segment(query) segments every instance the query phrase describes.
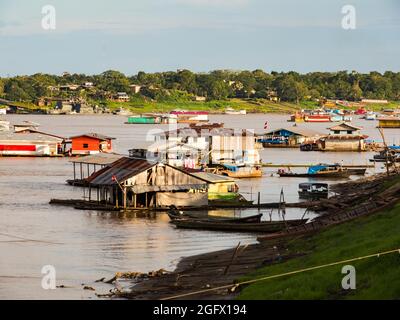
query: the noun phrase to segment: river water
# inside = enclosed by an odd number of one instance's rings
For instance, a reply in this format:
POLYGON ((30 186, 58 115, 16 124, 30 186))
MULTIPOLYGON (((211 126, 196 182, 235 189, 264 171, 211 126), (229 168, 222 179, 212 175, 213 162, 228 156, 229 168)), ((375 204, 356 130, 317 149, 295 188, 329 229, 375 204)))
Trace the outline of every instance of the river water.
MULTIPOLYGON (((118 271, 138 271, 145 272, 162 268, 172 271, 181 257, 232 247, 239 243, 252 243, 256 241, 256 235, 246 234, 185 230, 177 230, 168 223, 168 217, 162 213, 152 218, 142 218, 127 214, 77 210, 67 207, 48 205, 50 198, 70 199, 82 197, 82 189, 66 185, 65 180, 72 177, 72 167, 67 158, 0 158, 0 299, 96 299, 94 291, 84 290, 82 284, 95 287, 98 293, 105 293, 113 287, 93 282, 102 277, 110 278, 118 271), (53 290, 44 290, 41 285, 42 277, 41 269, 46 265, 55 266, 57 283, 66 287, 53 290)), ((108 115, 94 116, 80 116, 6 115, 6 119, 12 123, 20 123, 25 120, 41 123, 40 130, 63 136, 69 136, 90 132, 97 132, 115 137, 114 151, 127 155, 128 149, 141 144, 146 137, 147 132, 156 127, 149 125, 127 125, 125 117, 108 115)), ((272 175, 278 168, 265 168, 264 178, 239 181, 240 192, 247 198, 255 200, 260 190, 262 202, 279 202, 280 189, 284 189, 286 201, 291 202, 298 201, 297 190, 298 184, 308 180, 296 178, 280 178, 272 175)), ((265 149, 260 152, 263 162, 280 163, 294 163, 341 162, 345 164, 366 164, 372 153, 343 152, 339 153, 303 152, 296 149, 265 149)), ((261 133, 266 120, 270 129, 292 126, 287 115, 265 114, 250 114, 245 116, 225 115, 211 115, 211 122, 225 122, 225 127, 253 129, 261 133)), ((375 121, 356 119, 352 123, 364 127, 363 132, 375 140, 381 140, 375 121)), ((400 129, 385 130, 388 143, 400 144, 400 129)), ((300 124, 324 133, 330 123, 300 124)), ((254 209, 241 212, 237 210, 218 212, 227 215, 245 215, 258 212, 254 209)), ((289 209, 286 218, 298 218, 303 214, 303 210, 289 209)), ((368 175, 380 171, 382 167, 377 165, 376 169, 369 169, 368 175)), ((261 210, 267 218, 271 210, 261 210)), ((277 212, 272 212, 273 218, 278 219, 277 212)), ((158 128, 169 129, 165 124, 158 128)), ((307 170, 299 167, 296 171, 307 170)))

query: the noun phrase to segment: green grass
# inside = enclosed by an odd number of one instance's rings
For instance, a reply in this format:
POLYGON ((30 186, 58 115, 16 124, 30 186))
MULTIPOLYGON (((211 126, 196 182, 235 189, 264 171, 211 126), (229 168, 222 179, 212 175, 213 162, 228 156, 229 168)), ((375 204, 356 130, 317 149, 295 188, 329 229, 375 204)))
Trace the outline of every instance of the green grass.
MULTIPOLYGON (((396 254, 349 263, 356 268, 356 290, 343 290, 341 284, 342 279, 345 275, 341 273, 342 265, 334 266, 276 279, 262 281, 248 286, 244 288, 238 298, 243 299, 400 299, 400 254, 396 254)), ((300 269, 306 268, 394 249, 400 248, 400 203, 393 208, 380 213, 330 228, 319 234, 306 239, 293 241, 289 246, 287 253, 295 254, 304 253, 305 255, 262 268, 252 274, 241 279, 246 280, 284 273, 300 269)))
POLYGON ((298 105, 293 103, 279 102, 273 102, 262 99, 235 99, 201 102, 190 101, 176 102, 160 102, 141 100, 136 99, 132 101, 123 103, 107 101, 106 104, 110 109, 115 109, 121 107, 126 108, 134 112, 140 113, 155 112, 168 112, 175 109, 196 110, 204 110, 217 113, 221 113, 225 111, 226 108, 230 107, 237 110, 244 109, 250 113, 268 113, 272 112, 279 113, 291 113, 296 110, 306 107, 317 106, 315 103, 301 103, 298 105))
POLYGON ((369 104, 365 107, 369 110, 370 110, 378 112, 383 110, 384 109, 396 109, 400 107, 400 102, 396 101, 391 101, 387 104, 369 104))

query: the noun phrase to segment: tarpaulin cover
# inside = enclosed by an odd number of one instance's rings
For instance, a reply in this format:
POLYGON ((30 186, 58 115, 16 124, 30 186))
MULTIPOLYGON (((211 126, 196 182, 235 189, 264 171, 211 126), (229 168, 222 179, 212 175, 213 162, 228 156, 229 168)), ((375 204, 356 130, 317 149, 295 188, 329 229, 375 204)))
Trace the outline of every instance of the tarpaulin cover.
POLYGON ((308 174, 315 174, 320 171, 327 168, 327 166, 318 165, 316 166, 309 167, 308 172, 308 174))

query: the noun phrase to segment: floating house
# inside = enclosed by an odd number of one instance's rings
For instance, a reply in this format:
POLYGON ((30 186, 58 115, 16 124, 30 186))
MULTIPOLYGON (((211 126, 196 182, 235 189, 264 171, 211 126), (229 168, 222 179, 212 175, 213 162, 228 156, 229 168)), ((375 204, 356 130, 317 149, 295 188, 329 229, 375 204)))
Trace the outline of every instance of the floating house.
POLYGON ((95 133, 86 134, 74 136, 70 138, 72 143, 71 150, 71 155, 86 155, 99 153, 103 152, 107 153, 108 152, 112 152, 112 140, 116 138, 114 138, 99 134, 95 133))
POLYGON ((366 146, 365 141, 366 137, 360 133, 361 128, 353 125, 349 123, 342 123, 327 129, 331 131, 326 137, 319 139, 318 144, 318 150, 327 151, 366 151, 366 146))
POLYGON ((132 208, 144 208, 159 207, 166 208, 172 205, 186 207, 194 206, 199 207, 208 205, 208 186, 206 182, 193 174, 169 165, 156 162, 152 162, 142 159, 137 159, 124 157, 92 174, 87 180, 89 187, 89 200, 94 200, 113 205, 117 207, 132 208), (92 193, 93 187, 96 191, 97 195, 92 197, 92 193))
POLYGON ((199 157, 201 153, 201 149, 195 147, 189 144, 183 143, 176 141, 169 141, 162 140, 155 142, 148 142, 140 146, 136 145, 136 147, 129 150, 129 156, 131 157, 166 163, 173 166, 193 169, 199 167, 199 157))
POLYGON ((170 124, 177 123, 177 116, 173 114, 142 114, 140 115, 134 115, 129 117, 127 123, 128 124, 170 124))
POLYGON ((400 128, 400 117, 382 117, 378 118, 379 123, 378 126, 378 127, 385 128, 400 128))
POLYGON ((193 126, 189 128, 183 128, 161 133, 155 136, 155 141, 163 141, 182 143, 189 145, 201 151, 199 162, 209 164, 218 164, 222 162, 239 163, 249 165, 260 164, 260 157, 257 146, 256 138, 253 132, 246 130, 238 130, 220 127, 216 127, 211 129, 206 126, 193 126))
POLYGON ((208 115, 210 114, 206 111, 182 111, 176 110, 170 112, 171 115, 175 115, 177 118, 177 122, 180 123, 191 123, 208 122, 209 120, 208 115))
POLYGON ((5 132, 0 134, 0 156, 49 156, 53 157, 58 156, 62 156, 64 151, 63 148, 64 139, 63 138, 43 133, 33 132, 20 133, 10 132, 5 132))
POLYGON ((259 137, 257 140, 259 142, 265 147, 298 147, 307 140, 316 140, 323 135, 310 129, 295 127, 289 128, 281 128, 267 132, 259 137))

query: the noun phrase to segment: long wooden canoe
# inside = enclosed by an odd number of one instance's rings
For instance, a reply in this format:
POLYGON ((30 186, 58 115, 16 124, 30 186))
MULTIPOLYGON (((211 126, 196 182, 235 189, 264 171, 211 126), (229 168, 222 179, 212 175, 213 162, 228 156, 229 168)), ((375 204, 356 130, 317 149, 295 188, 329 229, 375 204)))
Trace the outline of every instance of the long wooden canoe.
POLYGON ((207 221, 187 219, 178 219, 176 220, 172 220, 170 223, 174 224, 177 228, 194 229, 208 230, 221 231, 250 232, 263 233, 269 233, 276 232, 284 230, 288 227, 303 225, 308 221, 308 219, 304 219, 281 221, 264 222, 254 223, 241 223, 223 222, 207 221))
POLYGON ((219 223, 221 222, 228 223, 259 223, 261 222, 261 218, 263 214, 259 214, 246 217, 236 218, 227 217, 215 216, 200 217, 195 215, 191 215, 186 213, 181 214, 175 211, 170 211, 169 210, 168 215, 171 220, 183 219, 187 219, 192 221, 194 220, 207 221, 219 223))
POLYGON ((312 178, 346 178, 353 174, 348 170, 342 170, 340 171, 332 171, 313 173, 294 173, 290 172, 278 173, 280 177, 297 177, 301 178, 305 177, 312 178))

